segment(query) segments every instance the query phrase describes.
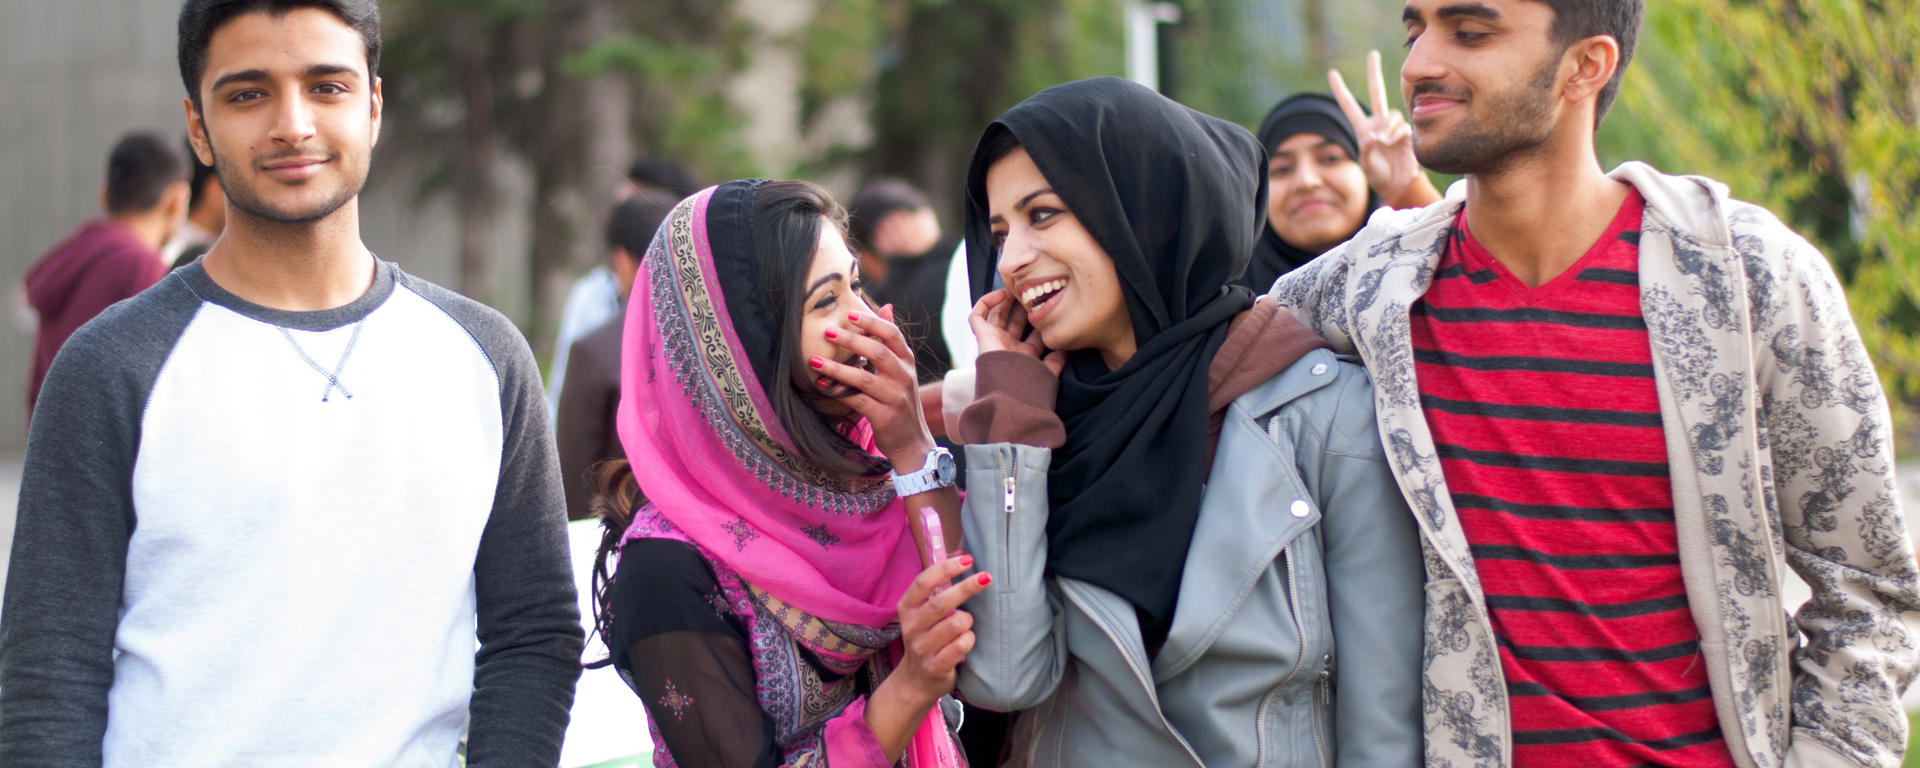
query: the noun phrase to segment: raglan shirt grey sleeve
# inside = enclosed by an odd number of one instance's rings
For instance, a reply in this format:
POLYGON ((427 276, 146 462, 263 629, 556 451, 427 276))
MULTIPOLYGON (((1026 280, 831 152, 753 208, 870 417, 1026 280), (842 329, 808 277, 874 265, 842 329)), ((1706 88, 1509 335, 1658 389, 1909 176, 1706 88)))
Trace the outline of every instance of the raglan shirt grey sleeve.
POLYGON ((468 329, 492 362, 500 379, 504 433, 502 462, 493 506, 474 562, 480 648, 477 654, 467 754, 469 766, 556 766, 580 670, 583 636, 570 562, 563 491, 544 392, 534 358, 519 330, 496 311, 421 281, 403 278, 468 329))
POLYGON ((114 671, 113 655, 129 540, 137 520, 132 498, 132 472, 139 445, 142 413, 154 379, 200 303, 176 281, 167 281, 140 296, 115 305, 76 332, 63 346, 49 372, 32 419, 0 624, 0 766, 100 766, 114 671))

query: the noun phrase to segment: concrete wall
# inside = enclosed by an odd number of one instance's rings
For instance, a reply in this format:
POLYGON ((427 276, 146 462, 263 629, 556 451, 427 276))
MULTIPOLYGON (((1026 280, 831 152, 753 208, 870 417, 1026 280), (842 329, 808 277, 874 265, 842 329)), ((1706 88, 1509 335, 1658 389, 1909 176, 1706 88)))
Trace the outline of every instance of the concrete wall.
MULTIPOLYGON (((125 131, 146 128, 184 136, 183 93, 177 69, 175 22, 180 0, 8 0, 0 3, 0 231, 7 235, 0 249, 0 284, 5 285, 4 317, 0 317, 0 455, 20 454, 25 444, 25 391, 32 360, 32 334, 19 297, 19 279, 37 258, 83 220, 99 214, 98 194, 110 145, 125 131)), ((405 158, 377 151, 369 185, 362 197, 363 238, 375 253, 398 262, 410 272, 446 285, 454 285, 456 222, 445 200, 414 204, 415 175, 405 158)), ((499 296, 485 297, 513 315, 524 299, 525 216, 513 214, 496 223, 499 296)), ((503 197, 503 211, 524 212, 525 192, 508 192, 503 197)), ((513 173, 518 187, 523 190, 525 173, 513 173)))

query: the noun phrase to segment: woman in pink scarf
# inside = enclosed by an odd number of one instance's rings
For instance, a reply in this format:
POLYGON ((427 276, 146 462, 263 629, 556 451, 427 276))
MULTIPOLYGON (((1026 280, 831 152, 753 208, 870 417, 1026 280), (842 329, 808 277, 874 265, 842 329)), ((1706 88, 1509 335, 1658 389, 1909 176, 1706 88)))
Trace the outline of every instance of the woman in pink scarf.
POLYGON ((915 397, 913 358, 889 311, 875 311, 861 294, 855 261, 844 240, 845 212, 822 189, 809 183, 751 180, 711 187, 681 202, 660 228, 641 265, 625 317, 618 430, 630 464, 606 470, 597 504, 608 531, 595 569, 598 620, 612 663, 646 704, 659 766, 962 766, 941 700, 954 687, 954 669, 973 645, 970 616, 954 609, 991 581, 984 572, 940 590, 972 564, 966 555, 922 563, 922 530, 906 510, 938 509, 947 548, 960 539, 950 466, 934 448, 915 397), (619 555, 610 575, 606 555, 619 555))

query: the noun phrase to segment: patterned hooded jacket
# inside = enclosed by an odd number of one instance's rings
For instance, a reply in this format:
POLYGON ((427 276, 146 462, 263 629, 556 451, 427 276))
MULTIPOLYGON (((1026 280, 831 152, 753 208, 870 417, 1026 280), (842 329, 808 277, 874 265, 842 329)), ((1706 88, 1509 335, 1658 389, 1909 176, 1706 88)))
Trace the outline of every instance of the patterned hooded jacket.
MULTIPOLYGON (((1896 766, 1906 747, 1908 725, 1898 697, 1920 669, 1920 652, 1905 620, 1920 604, 1920 575, 1899 506, 1887 403, 1832 271, 1822 254, 1763 209, 1730 199, 1724 186, 1705 178, 1666 176, 1641 163, 1626 163, 1610 175, 1637 188, 1646 201, 1639 255, 1640 306, 1648 326, 1670 468, 1684 584, 1705 657, 1718 720, 1737 765, 1764 768, 1807 765, 1896 766), (1788 565, 1812 587, 1812 599, 1790 618, 1780 594, 1788 565)), ((1357 352, 1374 378, 1378 425, 1390 464, 1420 527, 1427 574, 1423 697, 1428 766, 1507 766, 1513 760, 1509 704, 1487 606, 1423 413, 1415 377, 1408 308, 1428 290, 1452 222, 1465 203, 1465 184, 1456 184, 1443 202, 1415 211, 1380 210, 1354 239, 1274 283, 1272 296, 1343 351, 1357 352)))

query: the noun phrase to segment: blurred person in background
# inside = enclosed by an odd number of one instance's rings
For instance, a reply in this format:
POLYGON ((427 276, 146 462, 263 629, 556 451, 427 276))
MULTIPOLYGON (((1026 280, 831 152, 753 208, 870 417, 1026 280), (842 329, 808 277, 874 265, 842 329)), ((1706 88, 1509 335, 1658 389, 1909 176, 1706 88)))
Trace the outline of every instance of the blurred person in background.
POLYGON ((1015 712, 1012 766, 1420 765, 1421 568, 1415 521, 1394 485, 1373 422, 1371 387, 1360 367, 1336 358, 1317 335, 1240 284, 1266 203, 1266 152, 1244 128, 1188 109, 1134 82, 1102 77, 1048 88, 1000 116, 982 135, 967 173, 967 238, 972 288, 983 295, 970 318, 979 341, 978 396, 958 420, 970 466, 964 520, 967 547, 1003 591, 969 606, 979 641, 959 676, 966 702, 1015 712), (1006 288, 989 290, 995 271, 1006 288))
POLYGON ((1287 97, 1271 110, 1255 133, 1269 154, 1268 169, 1269 193, 1267 222, 1241 284, 1263 293, 1279 277, 1354 235, 1378 207, 1415 208, 1439 201, 1440 195, 1416 163, 1408 127, 1400 112, 1387 108, 1378 51, 1369 53, 1368 66, 1373 113, 1363 112, 1336 71, 1329 74, 1332 93, 1303 92, 1287 97))
MULTIPOLYGON (((596 265, 574 282, 563 305, 548 373, 546 395, 550 410, 557 413, 564 386, 572 344, 585 334, 620 316, 622 297, 610 268, 605 263, 596 265)), ((698 190, 698 183, 689 169, 678 161, 662 158, 643 158, 630 165, 627 176, 615 192, 616 203, 640 191, 651 190, 679 200, 698 190)))
POLYGON ((158 249, 181 227, 188 208, 187 159, 177 144, 156 133, 138 132, 121 137, 109 154, 101 200, 106 216, 83 223, 76 231, 37 261, 23 278, 27 301, 37 315, 37 331, 27 399, 29 419, 55 355, 75 331, 112 304, 140 293, 166 275, 158 249))
POLYGON ((649 248, 627 309, 618 428, 629 461, 606 464, 595 503, 605 528, 594 568, 596 619, 614 666, 645 704, 659 766, 797 766, 955 768, 962 764, 951 736, 955 668, 974 644, 962 602, 986 589, 991 577, 981 573, 932 593, 972 565, 966 555, 926 561, 924 536, 940 536, 947 552, 960 542, 951 458, 933 445, 915 400, 912 357, 897 326, 863 297, 857 261, 844 242, 844 212, 821 187, 807 182, 743 180, 706 189, 678 205, 649 248), (939 512, 931 532, 917 513, 925 506, 939 512))
POLYGON ((1706 177, 1668 175, 1637 161, 1604 171, 1595 150, 1596 134, 1625 77, 1645 14, 1642 0, 1408 0, 1402 12, 1408 54, 1399 74, 1420 165, 1463 177, 1441 203, 1410 211, 1379 211, 1357 236, 1276 281, 1270 296, 1344 352, 1357 354, 1376 381, 1377 430, 1392 442, 1391 472, 1419 518, 1427 567, 1425 699, 1426 765, 1593 766, 1898 766, 1907 748, 1909 719, 1899 699, 1920 669, 1911 617, 1920 604, 1920 574, 1900 508, 1888 403, 1828 259, 1774 216, 1706 177), (1789 568, 1811 588, 1804 606, 1782 601, 1789 568))
POLYGON ((177 268, 193 261, 208 250, 224 228, 226 211, 226 199, 217 174, 212 166, 200 162, 193 156, 190 139, 184 143, 193 168, 189 181, 191 193, 186 221, 161 251, 162 262, 172 268, 177 268))
MULTIPOLYGON (((591 517, 590 503, 592 496, 591 469, 600 462, 624 457, 614 426, 619 396, 619 369, 623 316, 617 315, 575 341, 566 360, 566 378, 570 385, 562 392, 555 415, 557 446, 570 519, 591 517)), ((640 262, 662 221, 678 200, 661 190, 639 189, 618 204, 610 214, 606 228, 607 264, 623 306, 627 300, 640 262)))
POLYGON ((937 315, 944 296, 946 271, 953 251, 952 241, 943 239, 940 223, 923 192, 902 180, 882 178, 867 182, 854 196, 849 207, 849 240, 861 263, 862 274, 877 305, 893 304, 897 321, 906 332, 915 353, 919 381, 934 381, 952 367, 937 315))
POLYGON ((577 677, 583 636, 569 561, 562 491, 535 362, 516 326, 496 311, 411 275, 370 253, 361 238, 359 203, 382 122, 379 9, 369 0, 189 0, 178 15, 178 48, 186 120, 196 155, 216 168, 230 204, 226 230, 210 252, 75 332, 48 373, 28 441, 0 628, 0 765, 188 766, 326 765, 443 768, 464 763, 475 768, 556 765, 577 677))

